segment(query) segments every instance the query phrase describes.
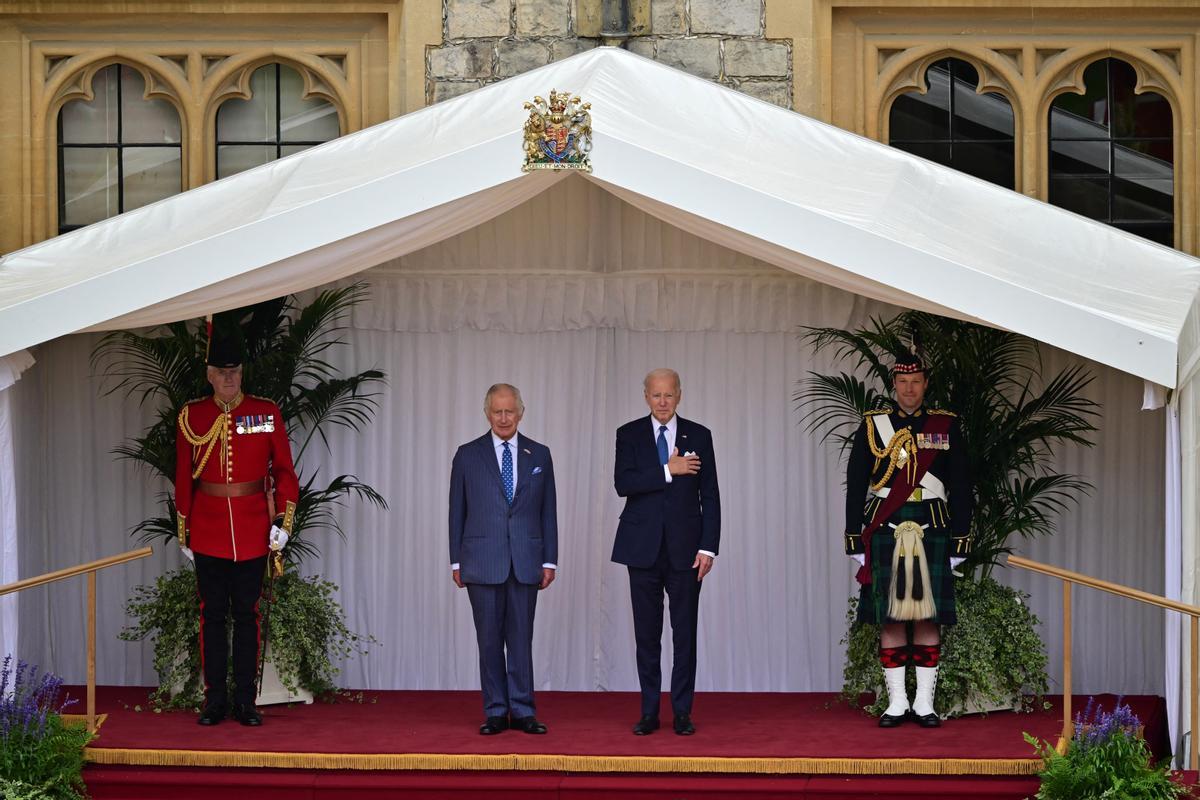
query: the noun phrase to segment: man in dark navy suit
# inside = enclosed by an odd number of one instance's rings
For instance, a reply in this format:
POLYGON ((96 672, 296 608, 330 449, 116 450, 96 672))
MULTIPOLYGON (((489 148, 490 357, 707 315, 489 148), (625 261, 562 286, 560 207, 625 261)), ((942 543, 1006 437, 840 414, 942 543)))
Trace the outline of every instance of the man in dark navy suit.
POLYGON ((519 391, 509 384, 495 384, 486 392, 484 410, 492 430, 459 448, 452 462, 449 504, 449 550, 453 582, 460 588, 466 587, 471 604, 480 654, 481 685, 486 719, 479 733, 492 736, 512 727, 530 734, 545 734, 547 729, 535 716, 532 652, 533 625, 538 590, 547 588, 555 578, 557 555, 557 529, 555 485, 550 449, 516 432, 525 409, 519 391))
POLYGON ((632 730, 637 735, 647 735, 658 729, 661 686, 661 646, 664 590, 669 601, 673 646, 671 694, 675 734, 688 736, 696 732, 691 717, 695 684, 698 602, 702 581, 712 568, 720 539, 720 499, 711 432, 703 426, 677 416, 675 410, 681 398, 680 378, 674 370, 658 369, 646 375, 643 392, 652 414, 631 421, 617 429, 614 482, 618 495, 627 499, 616 534, 612 560, 629 568, 638 671, 641 688, 641 717, 632 730))

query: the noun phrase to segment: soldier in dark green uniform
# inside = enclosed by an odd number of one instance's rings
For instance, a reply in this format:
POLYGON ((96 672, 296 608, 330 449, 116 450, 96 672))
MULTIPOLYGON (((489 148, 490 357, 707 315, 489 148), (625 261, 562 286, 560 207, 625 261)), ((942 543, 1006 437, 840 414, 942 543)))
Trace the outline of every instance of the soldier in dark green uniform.
POLYGON ((949 412, 924 407, 929 372, 917 355, 898 358, 892 369, 896 404, 867 413, 854 438, 847 470, 845 550, 860 566, 857 577, 861 586, 858 621, 883 625, 879 652, 890 704, 879 720, 880 727, 895 727, 911 717, 922 727, 938 727, 941 721, 932 708, 940 649, 940 625, 956 624, 952 570, 969 553, 973 492, 958 420, 949 412), (910 706, 905 687, 905 669, 910 663, 916 668, 916 698, 910 706))

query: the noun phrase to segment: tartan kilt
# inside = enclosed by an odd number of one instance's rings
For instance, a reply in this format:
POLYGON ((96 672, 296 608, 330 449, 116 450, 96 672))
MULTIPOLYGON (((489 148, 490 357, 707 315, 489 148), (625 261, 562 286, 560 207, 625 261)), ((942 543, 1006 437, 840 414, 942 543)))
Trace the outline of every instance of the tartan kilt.
MULTIPOLYGON (((954 593, 954 578, 949 563, 951 552, 951 529, 939 521, 950 519, 945 504, 941 499, 915 502, 905 502, 871 537, 871 555, 872 583, 861 587, 857 615, 857 621, 869 624, 901 622, 887 617, 888 599, 887 593, 891 583, 895 539, 889 523, 896 525, 911 520, 926 526, 923 542, 928 562, 932 596, 936 610, 932 621, 940 625, 952 625, 957 623, 954 593)), ((881 504, 876 497, 868 501, 866 517, 868 521, 881 504)))

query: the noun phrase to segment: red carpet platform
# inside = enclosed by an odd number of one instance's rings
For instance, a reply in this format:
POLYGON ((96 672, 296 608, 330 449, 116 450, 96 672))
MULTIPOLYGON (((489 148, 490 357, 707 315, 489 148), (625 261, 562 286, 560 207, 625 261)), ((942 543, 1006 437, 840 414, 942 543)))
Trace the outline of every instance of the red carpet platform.
MULTIPOLYGON (((499 796, 597 798, 620 792, 624 800, 646 797, 943 797, 1025 797, 1035 793, 1038 762, 1020 736, 1024 730, 1052 741, 1060 728, 1059 702, 1051 697, 1052 708, 1029 714, 1002 713, 948 721, 938 730, 922 730, 910 725, 884 732, 871 719, 824 694, 707 693, 697 696, 694 718, 698 731, 694 737, 677 737, 669 730, 670 710, 662 713, 668 728, 646 738, 629 733, 638 710, 635 694, 539 692, 539 716, 551 729, 547 736, 531 736, 511 731, 495 737, 478 736, 479 700, 477 692, 364 692, 337 703, 266 707, 262 729, 246 729, 231 721, 211 729, 195 725, 195 713, 146 711, 147 689, 100 686, 97 709, 106 716, 88 756, 93 764, 84 775, 95 798, 168 796, 180 800, 226 790, 229 797, 251 792, 256 797, 467 797, 486 791, 499 796)), ((1148 742, 1164 756, 1167 733, 1162 699, 1133 696, 1127 699, 1145 724, 1148 742)), ((1115 697, 1096 698, 1110 708, 1115 697)))

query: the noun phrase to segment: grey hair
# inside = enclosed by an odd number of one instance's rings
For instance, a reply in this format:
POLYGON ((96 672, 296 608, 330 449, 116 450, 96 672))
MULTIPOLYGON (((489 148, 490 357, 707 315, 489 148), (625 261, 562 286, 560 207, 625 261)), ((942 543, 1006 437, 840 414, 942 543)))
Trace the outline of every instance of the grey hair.
POLYGON ((519 389, 512 385, 507 383, 498 383, 491 386, 487 391, 485 395, 484 409, 485 415, 489 413, 491 409, 491 400, 494 395, 504 392, 510 392, 515 398, 517 403, 519 414, 524 415, 525 407, 519 389))
POLYGON ((644 390, 648 390, 651 381, 660 378, 669 378, 674 381, 677 393, 681 391, 681 382, 679 374, 675 370, 668 368, 659 368, 650 371, 645 377, 643 382, 644 390))

